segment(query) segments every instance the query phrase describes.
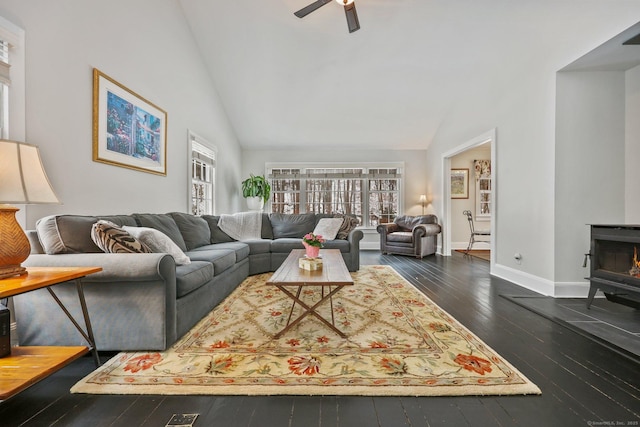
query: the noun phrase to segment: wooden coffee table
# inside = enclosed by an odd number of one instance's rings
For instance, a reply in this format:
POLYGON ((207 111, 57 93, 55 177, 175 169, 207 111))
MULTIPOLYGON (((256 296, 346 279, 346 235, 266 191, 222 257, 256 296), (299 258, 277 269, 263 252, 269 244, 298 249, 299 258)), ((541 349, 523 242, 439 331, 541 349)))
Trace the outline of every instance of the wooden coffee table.
POLYGON ((345 286, 350 286, 354 284, 339 250, 333 249, 323 249, 319 252, 323 262, 323 266, 321 270, 308 271, 299 267, 299 259, 305 256, 305 250, 293 250, 282 264, 274 273, 266 285, 275 286, 294 301, 293 302, 285 328, 274 336, 276 340, 310 314, 314 316, 343 338, 347 336, 335 326, 332 297, 345 286), (320 300, 311 306, 305 303, 300 297, 301 292, 304 287, 322 287, 322 296, 320 300), (316 311, 318 307, 329 299, 331 306, 331 323, 316 311), (292 322, 291 319, 296 303, 304 309, 303 313, 292 322), (296 287, 295 294, 287 287, 296 287), (325 287, 329 289, 325 295, 325 287))

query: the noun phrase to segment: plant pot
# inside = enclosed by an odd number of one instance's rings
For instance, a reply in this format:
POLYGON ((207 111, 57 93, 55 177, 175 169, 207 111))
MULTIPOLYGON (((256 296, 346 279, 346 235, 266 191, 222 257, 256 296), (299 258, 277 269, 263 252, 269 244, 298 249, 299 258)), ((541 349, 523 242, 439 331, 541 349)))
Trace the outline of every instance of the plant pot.
POLYGON ((246 198, 248 209, 252 211, 260 211, 263 209, 264 205, 264 199, 261 197, 248 197, 246 198))
POLYGON ((318 258, 319 256, 320 247, 316 246, 312 246, 306 243, 306 242, 302 242, 305 247, 306 252, 306 256, 309 258, 318 258))

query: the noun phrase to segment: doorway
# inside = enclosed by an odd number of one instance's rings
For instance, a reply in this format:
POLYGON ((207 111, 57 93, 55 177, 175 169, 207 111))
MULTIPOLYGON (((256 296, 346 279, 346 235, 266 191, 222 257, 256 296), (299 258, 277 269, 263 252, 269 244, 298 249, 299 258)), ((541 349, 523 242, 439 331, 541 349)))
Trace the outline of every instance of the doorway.
POLYGON ((491 232, 491 237, 488 246, 491 255, 490 262, 490 268, 492 269, 495 261, 496 239, 496 199, 497 191, 496 172, 497 168, 496 157, 496 129, 491 130, 444 153, 442 157, 443 185, 443 222, 442 255, 451 257, 451 251, 460 248, 463 243, 465 249, 469 238, 469 228, 467 219, 462 214, 463 210, 468 209, 472 211, 478 228, 488 228, 491 232), (476 195, 479 190, 474 169, 474 160, 490 158, 490 194, 476 195), (452 199, 452 168, 455 174, 465 174, 465 169, 469 169, 468 180, 467 199, 458 195, 452 199))

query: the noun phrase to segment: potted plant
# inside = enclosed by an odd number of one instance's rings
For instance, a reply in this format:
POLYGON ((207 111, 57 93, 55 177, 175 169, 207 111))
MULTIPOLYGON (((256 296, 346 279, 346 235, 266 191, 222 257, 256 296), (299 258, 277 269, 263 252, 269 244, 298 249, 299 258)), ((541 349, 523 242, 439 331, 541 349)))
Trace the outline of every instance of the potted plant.
POLYGON ((242 182, 242 191, 243 195, 247 200, 248 207, 252 210, 261 210, 270 197, 271 187, 270 185, 264 176, 255 176, 251 173, 250 177, 242 182))
POLYGON ((303 238, 303 246, 305 247, 307 258, 316 258, 319 256, 319 252, 323 245, 326 240, 322 235, 317 235, 313 233, 307 233, 303 238))

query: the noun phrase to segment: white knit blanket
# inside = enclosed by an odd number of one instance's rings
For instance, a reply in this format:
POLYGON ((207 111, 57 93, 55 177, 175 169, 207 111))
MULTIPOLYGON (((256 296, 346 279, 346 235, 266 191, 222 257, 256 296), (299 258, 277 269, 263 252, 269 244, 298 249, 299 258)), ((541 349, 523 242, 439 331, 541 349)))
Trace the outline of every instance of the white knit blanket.
POLYGON ((251 211, 247 212, 241 212, 233 214, 221 214, 218 224, 219 228, 232 238, 238 241, 242 241, 260 239, 261 235, 262 215, 260 211, 251 211))

